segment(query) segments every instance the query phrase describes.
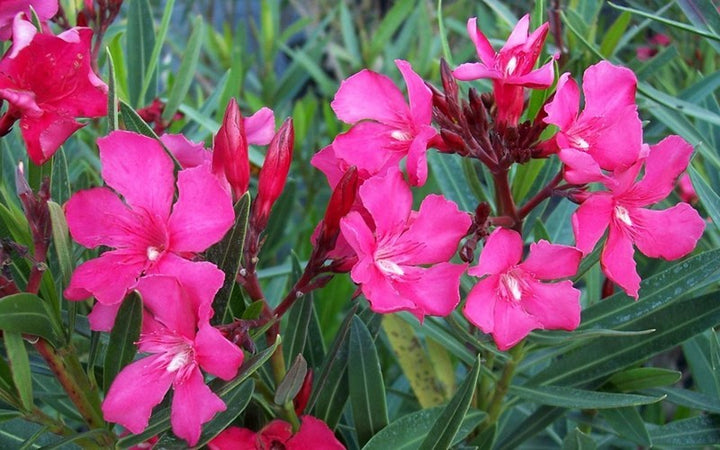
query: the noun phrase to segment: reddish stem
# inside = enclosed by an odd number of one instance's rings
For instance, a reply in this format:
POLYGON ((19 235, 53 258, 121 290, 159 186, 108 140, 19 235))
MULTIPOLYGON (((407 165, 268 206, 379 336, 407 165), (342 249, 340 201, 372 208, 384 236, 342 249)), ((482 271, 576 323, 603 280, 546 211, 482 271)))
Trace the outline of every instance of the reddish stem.
POLYGON ((522 228, 522 220, 517 211, 512 194, 509 183, 507 170, 503 170, 493 173, 493 178, 495 186, 497 204, 499 209, 498 213, 501 216, 506 216, 513 220, 511 228, 520 233, 522 228))
POLYGON ((529 213, 543 201, 551 196, 564 177, 561 170, 545 187, 534 196, 524 205, 520 209, 518 213, 520 220, 524 219, 529 213))

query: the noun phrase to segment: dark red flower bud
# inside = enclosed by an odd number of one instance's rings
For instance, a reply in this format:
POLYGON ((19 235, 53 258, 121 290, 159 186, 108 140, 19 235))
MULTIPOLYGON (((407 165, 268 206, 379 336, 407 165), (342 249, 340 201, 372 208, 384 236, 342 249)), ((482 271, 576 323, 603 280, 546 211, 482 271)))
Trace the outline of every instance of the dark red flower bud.
POLYGON ((229 102, 226 109, 222 124, 214 139, 213 148, 212 168, 214 173, 224 173, 233 191, 234 198, 238 198, 248 190, 250 175, 250 166, 248 154, 248 145, 244 125, 244 121, 236 101, 233 97, 229 102))
POLYGON ((340 219, 346 215, 350 210, 355 200, 358 187, 358 181, 357 168, 353 165, 345 173, 342 178, 336 186, 330 198, 324 219, 324 236, 320 239, 336 237, 339 230, 339 225, 340 219))
POLYGON ((313 377, 313 373, 312 369, 308 369, 301 388, 300 390, 293 400, 293 403, 295 412, 298 416, 302 415, 309 400, 311 393, 312 389, 313 377))
POLYGON ((287 118, 269 145, 265 160, 259 174, 257 199, 253 210, 254 222, 258 229, 262 229, 267 223, 272 206, 281 194, 286 182, 292 157, 294 137, 294 130, 291 118, 287 118))

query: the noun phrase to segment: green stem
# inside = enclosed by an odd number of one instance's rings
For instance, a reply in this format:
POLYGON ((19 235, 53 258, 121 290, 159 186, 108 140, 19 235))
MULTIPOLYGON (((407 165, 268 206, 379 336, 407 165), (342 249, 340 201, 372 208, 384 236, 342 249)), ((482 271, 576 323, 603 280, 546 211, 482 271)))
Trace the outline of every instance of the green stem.
POLYGON ((524 356, 524 340, 510 350, 511 359, 506 362, 501 376, 496 384, 493 396, 487 411, 488 415, 482 428, 484 430, 496 423, 503 409, 503 401, 508 391, 517 366, 524 356))

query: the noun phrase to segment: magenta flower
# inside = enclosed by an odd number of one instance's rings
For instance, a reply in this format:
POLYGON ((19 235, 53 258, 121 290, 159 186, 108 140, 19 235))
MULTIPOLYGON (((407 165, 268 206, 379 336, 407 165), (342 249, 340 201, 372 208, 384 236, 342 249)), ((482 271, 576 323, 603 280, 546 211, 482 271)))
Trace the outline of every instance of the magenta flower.
POLYGON ((31 16, 30 7, 32 6, 41 22, 44 22, 50 19, 57 13, 59 4, 57 0, 0 0, 0 40, 7 40, 11 38, 12 34, 12 27, 13 19, 20 13, 24 13, 26 18, 29 20, 31 16))
POLYGON ((533 70, 540 54, 550 26, 545 23, 529 35, 529 14, 520 19, 500 51, 496 53, 486 36, 478 30, 476 17, 469 19, 467 25, 468 34, 475 45, 480 62, 460 64, 452 73, 457 79, 466 81, 487 78, 492 79, 494 96, 497 107, 497 121, 515 126, 523 112, 523 88, 544 89, 550 87, 554 80, 553 61, 549 62, 537 69, 533 70))
MULTIPOLYGON (((173 433, 186 440, 189 445, 196 444, 200 436, 202 424, 207 422, 218 412, 226 409, 224 402, 207 387, 201 369, 226 381, 233 378, 243 360, 243 353, 239 348, 223 337, 221 333, 200 316, 199 311, 208 309, 214 297, 190 298, 177 278, 163 275, 150 275, 140 280, 137 284, 145 308, 151 313, 151 317, 145 317, 138 345, 139 352, 150 354, 126 366, 115 378, 102 405, 103 414, 107 421, 118 423, 133 433, 141 433, 147 426, 153 408, 160 403, 172 385, 174 392, 171 407, 171 422, 173 433)), ((221 278, 219 283, 215 283, 214 291, 218 290, 222 282, 221 278)))
POLYGON ((401 159, 407 156, 406 162, 408 177, 412 185, 421 185, 425 183, 427 176, 426 152, 432 141, 439 133, 431 126, 432 114, 432 93, 421 78, 414 72, 408 62, 401 60, 394 60, 408 87, 409 104, 390 78, 366 69, 343 81, 331 105, 339 119, 350 124, 355 124, 349 131, 336 137, 332 145, 336 157, 344 161, 350 166, 355 165, 360 172, 367 172, 372 175, 382 173, 387 167, 396 166, 401 159))
POLYGON ((584 176, 584 171, 574 167, 584 159, 578 152, 583 152, 589 154, 597 167, 589 173, 601 174, 601 169, 613 171, 617 169, 626 168, 637 161, 640 156, 642 145, 642 125, 638 115, 635 102, 636 78, 631 70, 603 61, 590 67, 585 71, 583 79, 583 90, 585 101, 584 110, 579 113, 580 94, 576 82, 566 73, 561 76, 553 100, 545 106, 547 116, 544 121, 559 127, 559 132, 550 140, 549 147, 554 151, 560 151, 559 156, 569 167, 565 177, 573 184, 582 184, 592 181, 599 181, 594 177, 584 176))
POLYGON ((666 198, 675 186, 675 180, 687 167, 693 150, 691 145, 678 136, 670 136, 651 148, 645 162, 645 171, 643 179, 634 181, 644 161, 639 162, 625 171, 618 172, 604 184, 611 190, 594 192, 582 203, 572 217, 573 228, 578 248, 585 254, 589 253, 608 228, 609 232, 601 254, 601 265, 607 277, 619 285, 628 295, 637 299, 640 279, 635 267, 633 244, 646 256, 671 260, 680 258, 693 250, 704 229, 704 222, 697 212, 688 203, 680 203, 666 210, 653 210, 645 208, 666 198))
POLYGON ((439 195, 429 195, 423 201, 418 212, 411 211, 412 195, 399 170, 390 168, 385 175, 370 178, 359 188, 359 198, 375 224, 369 226, 358 211, 351 211, 340 223, 342 234, 358 256, 358 260, 350 272, 354 282, 359 283, 374 312, 387 313, 405 310, 412 313, 421 320, 427 314, 443 316, 449 314, 459 301, 459 279, 466 266, 447 262, 455 253, 460 240, 467 232, 471 222, 469 215, 460 211, 454 203, 439 195), (390 208, 388 198, 393 202, 390 208))
POLYGON ((103 117, 107 110, 107 87, 92 70, 90 51, 92 32, 89 28, 73 28, 57 36, 37 33, 35 26, 19 17, 15 18, 13 44, 8 53, 0 61, 0 98, 9 102, 9 108, 5 115, 9 118, 19 118, 21 131, 31 160, 38 165, 47 161, 69 136, 84 125, 74 120, 78 117, 103 117))
POLYGON ((236 449, 251 450, 279 449, 292 450, 344 450, 345 448, 337 439, 332 431, 323 421, 312 416, 305 415, 301 418, 301 424, 297 433, 293 434, 291 424, 282 420, 276 419, 267 424, 264 428, 256 433, 247 428, 229 427, 208 444, 209 450, 232 450, 236 449))
POLYGON ((529 256, 520 264, 524 245, 520 234, 512 230, 497 228, 488 238, 479 259, 478 265, 469 269, 468 274, 476 276, 490 275, 478 282, 468 295, 463 311, 468 320, 484 332, 492 335, 499 349, 504 351, 514 346, 535 329, 554 329, 573 330, 580 324, 580 291, 574 288, 569 280, 553 283, 544 283, 540 281, 570 277, 576 273, 582 256, 581 252, 572 247, 552 244, 544 240, 531 244, 529 256))
POLYGON ((234 220, 234 212, 229 194, 211 172, 208 164, 179 171, 177 183, 177 200, 173 206, 175 183, 172 161, 157 141, 144 136, 124 131, 116 131, 98 141, 103 178, 109 187, 100 187, 78 192, 66 203, 65 210, 70 233, 77 242, 88 248, 95 248, 102 245, 113 249, 76 267, 64 295, 71 300, 81 300, 94 295, 101 304, 110 305, 119 303, 140 277, 150 273, 182 274, 191 270, 206 270, 207 263, 197 263, 187 260, 222 239, 234 220))

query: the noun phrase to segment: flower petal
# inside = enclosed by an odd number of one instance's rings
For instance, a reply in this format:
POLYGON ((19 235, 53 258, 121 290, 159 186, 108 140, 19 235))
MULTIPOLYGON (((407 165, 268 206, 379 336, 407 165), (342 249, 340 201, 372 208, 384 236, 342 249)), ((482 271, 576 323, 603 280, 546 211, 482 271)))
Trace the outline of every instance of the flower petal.
POLYGON ((453 76, 459 80, 464 81, 468 81, 487 78, 494 79, 502 78, 502 75, 496 69, 490 68, 481 63, 465 63, 460 65, 455 69, 453 71, 453 76))
MULTIPOLYGON (((341 219, 340 224, 341 232, 347 242, 361 260, 365 258, 373 259, 377 244, 372 232, 366 223, 361 214, 355 211, 350 211, 345 217, 341 219)), ((354 280, 357 282, 363 282, 359 280, 354 280)))
POLYGON ((579 111, 580 94, 576 81, 571 78, 569 73, 564 73, 558 80, 556 91, 551 102, 547 103, 544 108, 547 115, 543 120, 546 123, 557 125, 563 131, 567 131, 576 119, 579 111))
POLYGON ((275 133, 275 122, 274 113, 271 109, 264 107, 249 117, 243 118, 246 137, 248 144, 257 145, 268 145, 272 139, 275 133))
POLYGON ((428 173, 428 169, 426 156, 429 143, 434 137, 438 136, 437 130, 427 125, 415 136, 409 148, 406 164, 406 167, 410 184, 414 186, 422 186, 426 181, 428 173))
POLYGON ((123 196, 128 204, 134 209, 140 209, 164 219, 168 217, 174 193, 174 175, 173 162, 156 140, 142 135, 126 131, 114 131, 108 136, 98 139, 103 178, 108 185, 123 196))
POLYGON ((423 315, 446 316, 451 313, 458 304, 460 300, 459 290, 460 278, 467 266, 463 264, 446 263, 437 264, 429 268, 415 267, 405 269, 406 281, 397 280, 394 284, 399 294, 415 303, 417 310, 412 312, 421 320, 423 315))
POLYGON ((68 286, 64 292, 66 298, 74 301, 83 300, 93 296, 101 303, 109 305, 121 302, 130 288, 134 286, 144 267, 145 263, 144 255, 136 255, 123 251, 116 251, 104 252, 100 257, 85 262, 76 268, 72 275, 68 286))
POLYGON ((117 314, 122 303, 118 303, 110 305, 107 305, 97 302, 93 307, 91 312, 87 316, 90 325, 90 329, 95 331, 110 332, 114 325, 117 314))
POLYGON ((440 195, 431 194, 424 199, 414 220, 406 232, 402 234, 398 240, 397 244, 408 243, 422 243, 423 245, 404 253, 401 260, 395 260, 400 264, 432 264, 449 261, 456 252, 460 239, 466 235, 471 224, 470 216, 466 213, 459 210, 456 204, 440 195))
POLYGON ((160 138, 161 142, 166 146, 175 157, 183 168, 189 168, 208 163, 212 161, 212 152, 205 148, 204 143, 198 143, 188 140, 183 134, 163 134, 160 138))
POLYGON ((373 265, 368 267, 367 274, 367 281, 363 282, 361 286, 363 293, 370 303, 373 311, 379 313, 388 313, 400 311, 408 311, 417 313, 418 308, 415 302, 399 293, 391 278, 387 276, 373 265))
POLYGON ((76 192, 66 204, 64 208, 69 230, 74 240, 85 247, 95 248, 101 245, 112 247, 122 247, 130 245, 134 235, 135 229, 137 227, 134 215, 112 190, 103 187, 99 187, 76 192))
POLYGON ((345 448, 337 439, 332 431, 325 422, 312 416, 306 415, 301 416, 301 424, 298 432, 289 439, 285 445, 287 449, 296 450, 344 450, 345 448))
POLYGON ((607 193, 598 192, 594 193, 583 202, 573 214, 572 219, 572 224, 576 242, 576 247, 586 255, 592 251, 598 241, 603 235, 610 221, 614 206, 613 198, 607 193))
POLYGON ((657 144, 650 147, 650 152, 645 162, 645 175, 630 191, 628 195, 637 200, 637 206, 643 206, 653 204, 667 197, 675 187, 676 179, 686 170, 693 152, 693 146, 679 136, 673 135, 667 137, 657 144))
POLYGON ((620 229, 611 223, 607 240, 603 249, 600 260, 602 268, 607 277, 620 286, 628 295, 634 297, 637 301, 640 282, 640 278, 636 270, 636 265, 634 259, 634 252, 632 240, 620 229))
POLYGON ((499 349, 503 351, 507 350, 517 344, 529 334, 529 332, 535 329, 542 328, 542 324, 533 316, 527 313, 522 306, 522 302, 517 302, 502 300, 498 300, 494 310, 494 329, 492 335, 499 349))
POLYGON ((515 231, 499 227, 494 230, 487 239, 484 247, 480 255, 478 265, 473 267, 468 270, 469 274, 475 276, 482 276, 488 274, 499 274, 518 263, 522 257, 523 243, 521 236, 515 231))
POLYGON ((614 111, 620 110, 630 106, 635 106, 635 97, 637 82, 634 72, 628 68, 614 65, 606 61, 602 61, 587 68, 583 76, 583 91, 585 95, 584 115, 603 117, 614 111))
POLYGON ((171 423, 173 433, 187 442, 191 446, 195 445, 199 439, 202 425, 212 419, 215 414, 226 409, 224 402, 208 388, 199 369, 194 369, 184 381, 174 383, 174 394, 171 407, 171 423))
POLYGON ((492 67, 495 65, 496 53, 486 36, 477 28, 477 18, 474 17, 469 19, 466 26, 469 37, 476 47, 476 51, 479 58, 486 67, 492 67))
POLYGON ((29 157, 35 164, 40 165, 47 161, 65 141, 72 134, 84 125, 69 117, 57 113, 51 110, 46 110, 40 117, 24 116, 20 119, 20 124, 23 138, 26 144, 29 157))
POLYGON ((596 182, 608 182, 608 177, 604 175, 600 166, 596 160, 591 154, 572 148, 563 148, 558 153, 559 159, 565 164, 564 173, 565 180, 572 184, 581 185, 596 182))
POLYGON ((640 251, 647 256, 655 258, 659 257, 669 260, 681 258, 691 252, 695 247, 705 228, 705 222, 694 208, 686 203, 680 203, 670 208, 663 210, 652 210, 641 208, 634 209, 630 212, 632 220, 637 224, 637 230, 634 234, 634 241, 640 251))
POLYGON ((256 433, 246 428, 242 428, 231 426, 226 429, 207 444, 209 450, 227 450, 246 449, 250 450, 256 448, 256 433))
POLYGON ((398 169, 390 167, 384 175, 370 178, 359 188, 359 195, 364 207, 368 210, 374 221, 376 234, 379 238, 385 235, 397 235, 405 228, 412 207, 412 194, 409 188, 398 169), (392 199, 392 207, 388 207, 388 199, 392 199))
POLYGON ((341 159, 346 166, 356 166, 358 170, 373 175, 380 173, 390 165, 395 165, 408 153, 409 143, 400 143, 392 137, 393 128, 380 123, 367 121, 356 124, 346 132, 336 136, 332 146, 336 158, 341 159))
POLYGON ((579 325, 581 313, 580 298, 580 291, 574 288, 572 282, 568 280, 558 283, 550 284, 535 282, 528 284, 532 295, 523 297, 522 307, 540 323, 543 329, 553 329, 574 330, 579 325))
POLYGON ((432 93, 423 80, 418 74, 414 72, 411 66, 407 61, 396 59, 395 63, 397 67, 401 72, 407 86, 410 110, 412 121, 416 126, 423 125, 430 125, 432 118, 432 93))
POLYGON ((573 247, 562 245, 552 244, 544 240, 538 242, 531 244, 529 255, 524 262, 520 264, 523 269, 533 274, 535 278, 543 280, 550 280, 569 277, 574 275, 577 271, 583 253, 573 247))
POLYGON ((243 353, 241 349, 229 341, 215 328, 208 324, 201 325, 195 338, 195 359, 203 370, 224 380, 229 380, 236 376, 239 368, 243 361, 243 353))
POLYGON ((162 365, 155 363, 161 356, 157 355, 143 358, 128 365, 119 373, 113 382, 102 404, 102 409, 105 420, 119 424, 136 434, 142 432, 147 426, 153 408, 161 402, 171 385, 174 374, 165 370, 162 365))
POLYGON ((489 334, 493 332, 494 328, 494 311, 496 302, 501 301, 498 297, 497 291, 499 280, 499 275, 493 274, 486 278, 479 281, 472 289, 467 297, 463 312, 466 318, 485 333, 489 334))
POLYGON ((387 125, 400 126, 410 122, 410 110, 401 92, 389 77, 365 69, 343 81, 332 102, 331 106, 339 119, 347 123, 354 123, 366 119, 374 120, 387 125))
POLYGON ((151 312, 155 319, 163 324, 166 328, 191 339, 195 336, 195 332, 197 321, 197 315, 180 281, 175 276, 159 275, 147 275, 138 280, 136 289, 141 293, 144 307, 151 312))

